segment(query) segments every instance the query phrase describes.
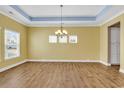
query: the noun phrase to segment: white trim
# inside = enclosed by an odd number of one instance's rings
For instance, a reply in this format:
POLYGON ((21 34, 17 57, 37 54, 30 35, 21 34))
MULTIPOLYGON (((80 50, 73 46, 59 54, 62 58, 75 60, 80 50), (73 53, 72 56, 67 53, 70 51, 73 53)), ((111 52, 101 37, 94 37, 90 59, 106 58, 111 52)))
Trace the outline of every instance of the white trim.
MULTIPOLYGON (((95 63, 99 63, 103 64, 107 66, 111 66, 112 65, 103 61, 97 60, 49 60, 45 59, 41 60, 43 59, 39 60, 31 59, 26 59, 26 60, 19 62, 15 64, 10 65, 6 67, 0 68, 0 72, 2 72, 14 67, 22 64, 26 62, 84 62, 84 63, 86 62, 91 63, 89 62, 95 63)), ((122 69, 118 70, 123 73, 124 73, 124 70, 122 69)))
POLYGON ((99 61, 100 63, 107 66, 111 66, 111 64, 103 61, 99 61))
MULTIPOLYGON (((82 24, 78 24, 74 23, 76 24, 66 24, 62 26, 67 27, 99 27, 101 25, 96 23, 91 24, 87 24, 83 23, 82 24)), ((40 24, 27 24, 24 26, 31 27, 60 27, 60 25, 56 24, 58 23, 54 24, 49 24, 43 23, 45 24, 38 23, 40 24)))
POLYGON ((100 60, 49 60, 45 59, 41 60, 43 59, 39 60, 41 59, 37 60, 33 59, 28 59, 28 62, 100 62, 100 60))
POLYGON ((27 24, 13 17, 8 14, 3 12, 4 11, 0 11, 0 15, 1 14, 4 16, 6 16, 15 21, 23 25, 27 26, 27 24))
MULTIPOLYGON (((20 47, 20 41, 21 39, 20 32, 18 32, 14 30, 7 28, 5 28, 4 31, 5 32, 4 35, 4 42, 5 46, 8 45, 6 41, 7 39, 7 35, 5 34, 10 32, 11 33, 16 33, 17 36, 18 34, 17 43, 17 52, 18 50, 17 55, 13 56, 10 57, 6 56, 6 52, 5 53, 5 60, 8 60, 20 57, 20 50, 21 52, 20 47)), ((6 51, 7 51, 5 47, 4 51, 6 51)))
MULTIPOLYGON (((7 5, 3 5, 5 6, 0 6, 0 14, 4 15, 12 19, 13 20, 14 20, 19 23, 21 23, 21 24, 26 26, 29 27, 52 27, 50 26, 54 27, 58 26, 58 23, 57 23, 53 25, 53 23, 51 24, 50 22, 46 23, 42 22, 33 22, 33 23, 29 20, 23 16, 14 9, 11 7, 7 5), (8 11, 11 11, 15 14, 13 15, 9 14, 8 11)), ((78 27, 87 26, 100 26, 104 24, 118 16, 124 13, 124 11, 120 9, 124 8, 120 6, 119 7, 121 8, 117 8, 118 10, 119 12, 120 10, 119 14, 117 11, 116 16, 114 13, 114 16, 111 17, 111 16, 106 19, 102 21, 97 19, 95 22, 91 21, 92 22, 88 21, 89 22, 82 21, 85 23, 77 22, 79 23, 69 24, 68 23, 64 25, 67 25, 67 27, 76 27, 80 26, 78 27)), ((116 9, 116 8, 115 8, 113 7, 111 11, 107 11, 110 13, 116 9)))
POLYGON ((98 25, 101 26, 105 24, 108 22, 109 22, 118 17, 122 15, 123 13, 124 15, 124 11, 123 11, 119 13, 105 21, 98 25))
POLYGON ((124 73, 124 69, 122 69, 120 68, 119 72, 124 73))
POLYGON ((0 68, 0 72, 2 72, 14 67, 22 64, 28 61, 26 60, 19 62, 15 64, 10 65, 6 67, 0 68))

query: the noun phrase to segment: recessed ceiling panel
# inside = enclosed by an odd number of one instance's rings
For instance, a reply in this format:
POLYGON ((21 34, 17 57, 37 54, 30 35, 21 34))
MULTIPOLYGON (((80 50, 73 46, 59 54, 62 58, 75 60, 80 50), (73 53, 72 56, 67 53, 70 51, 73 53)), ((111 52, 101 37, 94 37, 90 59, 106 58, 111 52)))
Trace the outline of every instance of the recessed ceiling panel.
MULTIPOLYGON (((124 13, 124 7, 123 5, 119 6, 121 5, 116 6, 118 5, 64 5, 63 10, 63 18, 62 22, 64 26, 97 26, 102 24, 123 13, 124 13)), ((24 5, 1 5, 0 8, 0 14, 6 15, 7 16, 25 25, 30 26, 36 27, 47 26, 60 26, 61 22, 61 16, 60 18, 61 10, 61 9, 59 5, 24 5)))
MULTIPOLYGON (((19 6, 20 8, 21 9, 30 16, 33 17, 56 17, 60 16, 61 12, 61 10, 60 5, 21 5, 19 6)), ((95 16, 99 14, 106 6, 102 5, 64 5, 63 8, 63 16, 67 17, 69 16, 73 17, 72 16, 74 17, 75 15, 76 17, 79 16, 95 16)))

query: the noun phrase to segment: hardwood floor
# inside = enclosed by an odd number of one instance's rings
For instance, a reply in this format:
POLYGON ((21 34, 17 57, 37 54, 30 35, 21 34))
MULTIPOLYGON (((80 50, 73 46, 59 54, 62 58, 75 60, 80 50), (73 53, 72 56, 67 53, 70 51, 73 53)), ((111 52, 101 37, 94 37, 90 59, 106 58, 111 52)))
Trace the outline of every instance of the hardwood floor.
POLYGON ((124 87, 124 74, 118 72, 119 68, 119 66, 115 66, 109 67, 103 65, 99 63, 59 63, 42 63, 28 62, 16 67, 0 73, 0 87, 13 87, 34 88, 88 88, 98 88, 103 87, 108 88, 124 87))

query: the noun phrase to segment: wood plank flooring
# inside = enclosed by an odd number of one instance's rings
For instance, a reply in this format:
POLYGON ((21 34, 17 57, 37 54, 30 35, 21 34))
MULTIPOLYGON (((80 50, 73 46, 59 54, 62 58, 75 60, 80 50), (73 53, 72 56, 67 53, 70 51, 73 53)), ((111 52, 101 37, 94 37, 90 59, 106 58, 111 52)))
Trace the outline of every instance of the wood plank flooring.
POLYGON ((99 63, 68 63, 60 62, 62 63, 57 62, 53 63, 28 62, 8 70, 1 73, 0 74, 0 87, 11 88, 100 88, 102 87, 109 88, 124 87, 124 74, 120 73, 119 72, 119 66, 115 66, 109 67, 103 65, 99 63))

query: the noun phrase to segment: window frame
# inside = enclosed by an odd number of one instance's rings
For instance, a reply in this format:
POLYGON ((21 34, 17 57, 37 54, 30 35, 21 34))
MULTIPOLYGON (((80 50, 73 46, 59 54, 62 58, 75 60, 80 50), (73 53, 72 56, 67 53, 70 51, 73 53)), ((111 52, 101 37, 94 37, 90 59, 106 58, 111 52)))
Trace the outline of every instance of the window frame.
POLYGON ((78 36, 76 35, 69 35, 69 43, 72 44, 77 44, 78 42, 78 36), (73 37, 74 40, 75 38, 75 42, 73 42, 71 41, 73 37))
POLYGON ((21 56, 21 48, 20 50, 21 44, 21 37, 20 32, 18 32, 14 30, 7 28, 5 28, 4 31, 4 59, 7 60, 17 58, 21 56), (19 37, 18 38, 17 48, 18 54, 17 52, 16 56, 12 56, 10 57, 6 56, 6 50, 7 52, 6 44, 7 46, 6 42, 7 36, 6 35, 6 31, 10 32, 14 32, 14 33, 18 34, 19 37))
POLYGON ((58 37, 60 45, 61 44, 67 44, 68 42, 68 36, 66 35, 62 36, 60 36, 58 37), (61 40, 64 39, 66 41, 61 40))
POLYGON ((51 44, 54 44, 58 43, 58 37, 55 35, 49 35, 49 40, 48 42, 51 44), (56 39, 54 42, 50 40, 52 38, 56 39))

